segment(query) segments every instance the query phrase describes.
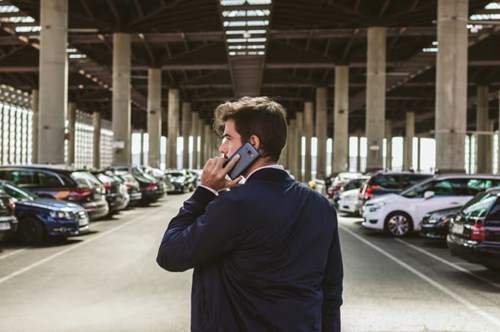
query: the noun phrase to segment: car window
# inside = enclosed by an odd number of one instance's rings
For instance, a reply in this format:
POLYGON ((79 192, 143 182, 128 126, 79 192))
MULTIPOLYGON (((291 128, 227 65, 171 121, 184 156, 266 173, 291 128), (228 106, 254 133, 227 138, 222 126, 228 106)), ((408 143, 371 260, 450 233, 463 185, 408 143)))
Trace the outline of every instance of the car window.
POLYGON ((466 218, 480 218, 484 217, 496 201, 498 197, 496 193, 483 193, 476 196, 470 201, 462 208, 462 212, 466 218))
POLYGON ((389 189, 398 189, 400 188, 399 181, 399 176, 397 175, 380 174, 376 176, 373 182, 373 185, 375 185, 389 189))
POLYGON ((35 176, 33 171, 29 170, 4 170, 0 171, 0 178, 14 183, 18 185, 32 185, 37 183, 36 179, 35 181, 35 176))
POLYGON ((438 196, 442 196, 457 195, 459 191, 460 193, 460 188, 462 187, 461 183, 458 181, 453 181, 453 183, 449 180, 438 180, 433 182, 433 185, 431 189, 437 197, 438 196))
POLYGON ((28 201, 37 198, 35 194, 21 188, 18 188, 8 184, 4 184, 3 186, 0 186, 0 188, 3 188, 7 194, 20 201, 28 201))
POLYGON ((38 174, 34 174, 38 176, 38 184, 43 187, 51 187, 49 188, 56 187, 61 187, 63 186, 63 182, 55 173, 43 172, 35 172, 38 174))
POLYGON ((78 172, 73 172, 71 173, 71 177, 80 184, 80 183, 85 186, 101 185, 101 184, 97 178, 93 175, 92 174, 87 172, 77 171, 78 172), (83 184, 86 183, 85 185, 83 184))
POLYGON ((420 198, 424 197, 424 193, 427 191, 432 191, 435 183, 435 181, 427 181, 420 184, 418 184, 412 187, 401 193, 402 196, 409 198, 420 198))
POLYGON ((496 186, 498 186, 499 182, 498 180, 488 179, 471 179, 467 181, 466 188, 467 195, 475 195, 489 188, 496 186))

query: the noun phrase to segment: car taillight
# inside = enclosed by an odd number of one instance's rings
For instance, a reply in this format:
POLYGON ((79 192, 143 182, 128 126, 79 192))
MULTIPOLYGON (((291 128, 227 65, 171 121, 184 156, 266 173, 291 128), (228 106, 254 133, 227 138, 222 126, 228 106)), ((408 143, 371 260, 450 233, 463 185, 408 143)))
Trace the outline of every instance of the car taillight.
POLYGON ((471 230, 471 239, 475 241, 484 241, 485 239, 485 226, 483 222, 477 221, 476 221, 471 230))
POLYGON ((159 187, 155 184, 149 183, 151 184, 148 184, 146 189, 149 190, 157 190, 158 188, 159 187))
POLYGON ((9 205, 8 205, 11 210, 14 210, 15 208, 15 200, 14 202, 13 198, 9 198, 9 205))
POLYGON ((132 185, 128 183, 125 184, 127 190, 130 190, 132 187, 132 185))
POLYGON ((381 186, 372 185, 367 187, 364 195, 366 200, 368 200, 372 198, 373 194, 373 190, 381 188, 379 187, 381 186))
POLYGON ((92 190, 89 188, 76 188, 75 190, 71 191, 70 195, 70 199, 73 200, 78 200, 85 197, 92 195, 92 190))
POLYGON ((111 183, 103 183, 103 185, 105 189, 106 192, 111 192, 112 188, 112 187, 111 183))

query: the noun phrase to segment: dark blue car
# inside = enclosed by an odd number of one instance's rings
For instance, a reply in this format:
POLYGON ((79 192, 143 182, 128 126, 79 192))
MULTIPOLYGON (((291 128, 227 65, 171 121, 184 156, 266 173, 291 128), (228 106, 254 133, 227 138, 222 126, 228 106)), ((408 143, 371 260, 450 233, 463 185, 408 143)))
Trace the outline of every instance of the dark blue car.
POLYGON ((0 187, 10 196, 15 200, 15 215, 19 221, 18 234, 21 241, 26 244, 36 244, 41 242, 48 236, 61 237, 65 237, 82 234, 89 231, 89 216, 83 207, 77 204, 68 202, 45 198, 40 198, 35 194, 25 189, 18 187, 7 181, 0 180, 0 187))

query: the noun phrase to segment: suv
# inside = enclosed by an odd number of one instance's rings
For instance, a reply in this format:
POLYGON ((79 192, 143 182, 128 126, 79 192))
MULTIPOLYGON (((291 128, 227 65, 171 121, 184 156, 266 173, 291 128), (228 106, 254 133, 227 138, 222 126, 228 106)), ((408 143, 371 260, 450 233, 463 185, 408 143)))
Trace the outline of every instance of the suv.
POLYGON ((0 240, 9 237, 17 231, 18 221, 14 214, 15 208, 15 204, 13 198, 10 196, 0 187, 0 240))
POLYGON ((14 166, 0 166, 0 179, 9 181, 20 187, 25 188, 35 193, 42 198, 50 198, 68 201, 82 205, 92 221, 108 214, 109 208, 105 198, 105 189, 93 175, 85 171, 79 171, 69 168, 59 166, 41 165, 18 165, 14 166))
POLYGON ((381 172, 374 174, 368 179, 360 189, 359 194, 359 214, 363 216, 363 207, 367 201, 380 196, 393 193, 398 193, 407 188, 415 184, 432 176, 431 174, 422 174, 410 172, 381 172))
POLYGON ((391 194, 368 201, 365 206, 364 213, 364 220, 362 224, 365 228, 387 231, 394 236, 404 236, 408 234, 412 231, 419 231, 421 221, 425 214, 431 211, 459 206, 463 205, 478 193, 500 184, 500 177, 491 175, 478 175, 450 174, 448 175, 437 175, 429 179, 419 183, 407 189, 399 194, 391 194))
POLYGON ((477 195, 465 205, 451 221, 450 231, 447 237, 447 243, 452 254, 471 262, 481 264, 492 269, 500 269, 500 188, 493 188, 477 195))

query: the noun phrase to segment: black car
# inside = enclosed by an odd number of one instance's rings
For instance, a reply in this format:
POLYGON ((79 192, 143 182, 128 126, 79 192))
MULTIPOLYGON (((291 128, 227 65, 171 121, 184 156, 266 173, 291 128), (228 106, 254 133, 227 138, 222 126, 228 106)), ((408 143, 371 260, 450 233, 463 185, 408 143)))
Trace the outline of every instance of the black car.
MULTIPOLYGON (((419 182, 432 176, 431 174, 424 174, 409 172, 382 172, 382 171, 374 174, 366 181, 360 189, 359 196, 361 210, 367 200, 384 195, 394 193, 396 194, 401 192, 405 189, 419 182)), ((364 211, 359 211, 362 216, 364 211)))
POLYGON ((121 179, 117 178, 112 174, 107 174, 103 171, 92 171, 92 174, 101 182, 104 187, 106 192, 105 194, 109 207, 109 211, 108 215, 111 216, 121 210, 125 209, 129 202, 129 196, 126 188, 121 179))
POLYGON ((457 207, 443 209, 430 212, 425 214, 421 222, 421 228, 420 235, 427 238, 434 239, 438 239, 445 240, 448 234, 450 220, 461 210, 461 206, 457 207))
POLYGON ((17 230, 18 225, 18 221, 15 215, 15 204, 13 198, 10 196, 0 187, 0 240, 7 238, 14 234, 17 230))
POLYGON ((64 238, 89 232, 89 218, 84 208, 78 204, 46 198, 40 198, 35 194, 25 189, 16 186, 4 180, 0 180, 0 190, 4 190, 7 194, 13 198, 15 202, 15 214, 19 221, 17 236, 23 244, 37 244, 43 242, 48 236, 64 238))
POLYGON ((164 173, 169 180, 167 183, 167 193, 184 193, 193 191, 196 186, 196 178, 185 170, 168 170, 164 173))
POLYGON ((94 220, 107 215, 109 208, 105 198, 105 189, 93 175, 86 171, 81 171, 66 167, 61 166, 39 165, 14 165, 10 166, 0 166, 0 179, 9 181, 22 188, 25 188, 33 192, 42 198, 50 198, 72 202, 82 205, 88 214, 91 220, 94 220))
POLYGON ((141 201, 142 197, 142 195, 138 181, 136 180, 132 174, 128 173, 123 173, 119 174, 114 175, 121 179, 122 183, 125 185, 127 192, 129 196, 129 200, 127 206, 125 207, 131 207, 135 206, 141 201))
POLYGON ((500 188, 497 187, 478 194, 472 199, 466 203, 463 207, 451 221, 449 233, 447 237, 447 244, 452 254, 462 258, 473 263, 477 263, 493 269, 500 269, 500 188))

